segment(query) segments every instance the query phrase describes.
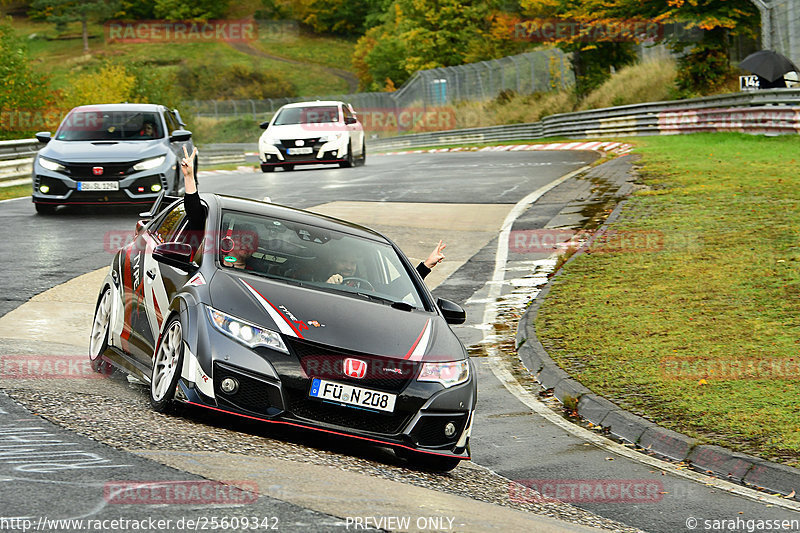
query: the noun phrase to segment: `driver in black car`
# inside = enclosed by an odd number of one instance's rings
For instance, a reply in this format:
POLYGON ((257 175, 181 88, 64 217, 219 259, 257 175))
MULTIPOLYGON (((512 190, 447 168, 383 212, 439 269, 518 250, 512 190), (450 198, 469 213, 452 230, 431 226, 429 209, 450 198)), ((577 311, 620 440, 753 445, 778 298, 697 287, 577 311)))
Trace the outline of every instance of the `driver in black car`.
MULTIPOLYGON (((191 233, 202 233, 205 228, 205 211, 200 201, 195 182, 193 161, 197 154, 196 146, 190 156, 184 145, 183 149, 185 156, 181 161, 181 168, 184 176, 185 190, 184 202, 188 220, 188 228, 191 233)), ((357 259, 340 256, 334 262, 333 274, 328 277, 327 282, 334 284, 341 284, 344 278, 356 276, 357 266, 357 259)), ((427 259, 417 265, 416 269, 423 279, 430 273, 432 269, 445 258, 443 251, 446 246, 441 239, 427 259)))

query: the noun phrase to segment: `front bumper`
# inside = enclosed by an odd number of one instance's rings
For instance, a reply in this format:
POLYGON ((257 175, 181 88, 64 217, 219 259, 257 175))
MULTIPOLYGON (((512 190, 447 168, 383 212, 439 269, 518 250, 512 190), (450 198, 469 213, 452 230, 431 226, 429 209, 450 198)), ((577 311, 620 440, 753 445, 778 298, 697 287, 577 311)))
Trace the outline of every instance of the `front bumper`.
POLYGON ((118 178, 80 178, 76 179, 53 171, 49 171, 37 166, 32 176, 33 186, 32 198, 34 203, 59 205, 70 204, 151 204, 168 185, 167 177, 164 170, 159 168, 137 172, 118 178), (90 183, 100 181, 117 181, 119 185, 119 190, 100 190, 78 191, 78 182, 90 183), (155 191, 151 190, 154 185, 161 187, 155 191), (48 188, 47 192, 42 191, 43 186, 48 188))
MULTIPOLYGON (((398 395, 394 413, 371 411, 321 401, 308 395, 312 376, 306 375, 301 364, 301 355, 292 347, 289 355, 261 347, 251 350, 218 332, 201 318, 197 333, 197 356, 187 350, 177 399, 186 403, 265 422, 292 426, 354 438, 386 446, 443 456, 469 459, 468 442, 472 416, 476 401, 476 390, 474 366, 468 382, 446 389, 440 384, 410 380, 398 389, 382 388, 398 395), (235 378, 239 385, 235 392, 226 394, 221 387, 221 381, 227 377, 235 378), (449 436, 445 434, 445 428, 451 422, 457 429, 449 436)), ((362 385, 368 389, 382 390, 373 383, 362 385)))
POLYGON ((292 146, 286 146, 282 143, 272 144, 263 142, 259 142, 259 156, 262 169, 266 167, 273 167, 286 165, 323 164, 345 162, 347 155, 348 145, 347 138, 343 137, 334 141, 324 142, 315 139, 311 140, 311 154, 290 155, 288 151, 292 146))

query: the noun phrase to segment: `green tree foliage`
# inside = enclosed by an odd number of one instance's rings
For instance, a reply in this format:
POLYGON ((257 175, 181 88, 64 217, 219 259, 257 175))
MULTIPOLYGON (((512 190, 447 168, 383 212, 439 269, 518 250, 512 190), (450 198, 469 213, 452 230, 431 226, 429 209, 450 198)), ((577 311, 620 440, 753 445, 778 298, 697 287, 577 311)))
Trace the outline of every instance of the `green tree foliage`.
POLYGON ((226 13, 228 6, 228 0, 193 0, 188 2, 184 0, 155 0, 154 13, 157 19, 172 20, 206 20, 222 18, 226 13))
POLYGON ((46 109, 53 105, 54 96, 49 90, 49 79, 45 76, 34 74, 31 69, 26 45, 22 40, 16 37, 9 21, 0 20, 0 138, 8 139, 29 136, 37 130, 44 130, 45 126, 41 118, 46 109))
POLYGON ((88 35, 88 22, 93 21, 102 21, 107 20, 119 11, 120 6, 117 0, 34 0, 31 4, 31 10, 34 16, 56 24, 57 29, 62 30, 71 22, 81 22, 84 52, 89 54, 88 35))
MULTIPOLYGON (((699 29, 702 37, 698 40, 687 39, 679 36, 669 43, 674 51, 680 53, 678 81, 679 88, 686 95, 712 92, 724 83, 731 70, 728 58, 729 37, 738 35, 752 37, 757 33, 760 21, 757 9, 750 0, 653 0, 584 0, 579 2, 574 0, 520 0, 527 13, 549 13, 561 17, 585 21, 595 21, 627 19, 639 19, 659 23, 677 23, 688 29, 699 29)), ((620 58, 620 50, 611 47, 608 54, 596 52, 603 57, 595 57, 591 60, 605 61, 607 65, 613 64, 614 57, 620 58)), ((579 64, 575 71, 583 70, 579 64)))
POLYGON ((156 0, 120 0, 119 5, 119 10, 116 16, 125 20, 152 20, 156 18, 155 11, 156 0))
POLYGON ((408 79, 416 70, 457 65, 497 57, 516 52, 528 44, 511 41, 509 28, 498 23, 496 11, 501 0, 393 0, 384 14, 374 20, 381 23, 369 29, 358 41, 353 59, 362 89, 379 90, 388 86, 398 86, 408 79))

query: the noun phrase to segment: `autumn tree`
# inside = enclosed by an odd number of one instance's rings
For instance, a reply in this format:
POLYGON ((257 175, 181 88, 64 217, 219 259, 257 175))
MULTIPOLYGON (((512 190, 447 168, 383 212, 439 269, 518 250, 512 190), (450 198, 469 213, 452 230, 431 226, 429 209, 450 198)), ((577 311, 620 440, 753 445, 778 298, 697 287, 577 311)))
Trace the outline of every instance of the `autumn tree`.
POLYGON ((34 0, 31 5, 31 15, 35 18, 43 18, 49 22, 55 23, 58 30, 63 30, 68 23, 80 22, 83 42, 83 52, 89 54, 88 35, 88 23, 107 20, 119 10, 120 4, 115 0, 34 0))

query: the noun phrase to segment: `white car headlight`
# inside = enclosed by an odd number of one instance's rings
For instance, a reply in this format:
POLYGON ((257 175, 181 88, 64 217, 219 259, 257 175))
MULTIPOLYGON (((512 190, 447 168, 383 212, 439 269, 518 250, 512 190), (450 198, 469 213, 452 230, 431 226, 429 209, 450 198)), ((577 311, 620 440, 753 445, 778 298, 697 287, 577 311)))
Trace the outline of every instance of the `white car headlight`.
POLYGON ((281 143, 278 139, 271 136, 266 136, 261 138, 261 142, 268 145, 275 145, 281 143))
POLYGON ((162 155, 158 157, 147 159, 138 163, 133 166, 134 170, 140 171, 143 170, 149 170, 153 168, 157 167, 163 164, 167 157, 162 155))
POLYGON ((210 322, 214 325, 216 329, 237 341, 251 348, 259 346, 263 346, 289 354, 288 350, 278 333, 226 314, 210 307, 206 306, 210 322))
POLYGON ((56 162, 46 158, 39 156, 39 164, 44 168, 53 171, 60 171, 64 170, 64 166, 56 162))
POLYGON ((324 134, 320 137, 320 141, 325 142, 329 142, 336 141, 340 139, 344 136, 344 132, 339 132, 335 133, 324 134))
POLYGON ((416 380, 421 381, 438 382, 442 384, 447 388, 466 382, 469 377, 469 363, 466 359, 461 361, 447 362, 442 363, 434 362, 424 363, 419 376, 416 380))

